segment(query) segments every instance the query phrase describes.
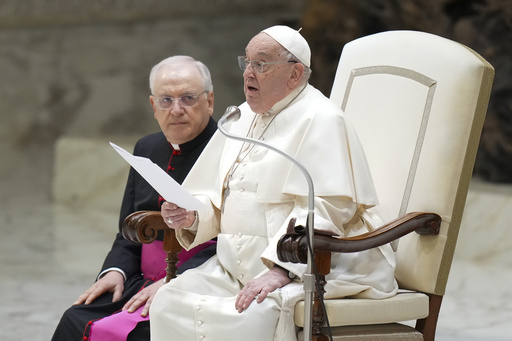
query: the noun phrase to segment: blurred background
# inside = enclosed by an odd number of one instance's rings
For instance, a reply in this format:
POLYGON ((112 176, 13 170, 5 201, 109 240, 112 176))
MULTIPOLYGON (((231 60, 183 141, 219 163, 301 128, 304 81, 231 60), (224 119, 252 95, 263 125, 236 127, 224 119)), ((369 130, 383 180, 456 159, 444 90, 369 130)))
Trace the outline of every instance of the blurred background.
POLYGON ((152 66, 170 55, 186 54, 204 62, 211 70, 215 92, 215 117, 219 118, 227 107, 244 101, 241 73, 235 57, 243 54, 248 41, 262 29, 277 24, 285 24, 300 30, 312 48, 312 84, 329 96, 338 60, 344 44, 359 37, 387 30, 418 30, 433 33, 462 43, 479 53, 495 67, 496 75, 454 263, 440 317, 438 340, 511 340, 512 305, 507 285, 512 280, 510 255, 512 236, 508 229, 512 211, 512 31, 512 0, 269 0, 250 1, 238 0, 158 0, 138 1, 2 0, 0 6, 0 286, 3 300, 0 310, 0 340, 49 340, 61 314, 94 280, 116 232, 119 207, 128 169, 127 165, 108 145, 109 140, 130 150, 139 137, 159 130, 149 103, 148 75, 152 66))

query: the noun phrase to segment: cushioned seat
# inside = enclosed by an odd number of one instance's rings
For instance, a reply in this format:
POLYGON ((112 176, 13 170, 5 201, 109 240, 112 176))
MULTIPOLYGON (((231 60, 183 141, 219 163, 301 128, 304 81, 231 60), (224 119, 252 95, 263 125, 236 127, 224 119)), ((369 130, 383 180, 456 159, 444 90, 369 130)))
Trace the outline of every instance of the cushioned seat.
MULTIPOLYGON (((329 317, 329 323, 333 326, 366 325, 369 324, 385 324, 394 322, 420 319, 428 317, 429 311, 429 298, 426 294, 413 292, 402 292, 397 295, 388 299, 378 300, 360 299, 326 300, 325 302, 327 313, 329 317)), ((295 324, 303 328, 304 314, 304 303, 303 301, 295 306, 295 324)))

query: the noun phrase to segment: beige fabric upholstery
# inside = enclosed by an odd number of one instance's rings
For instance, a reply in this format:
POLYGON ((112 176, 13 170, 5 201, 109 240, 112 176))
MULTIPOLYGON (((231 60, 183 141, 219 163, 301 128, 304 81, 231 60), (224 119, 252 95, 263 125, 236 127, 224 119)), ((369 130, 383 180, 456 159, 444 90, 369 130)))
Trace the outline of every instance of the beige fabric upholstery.
POLYGON ((401 287, 440 295, 444 294, 477 147, 493 77, 493 68, 478 55, 461 44, 430 34, 411 31, 390 31, 355 40, 344 47, 331 94, 332 100, 339 104, 355 127, 367 154, 381 204, 375 210, 386 222, 407 212, 420 211, 438 213, 443 219, 440 235, 433 237, 422 237, 412 233, 400 241, 397 256, 397 278, 401 287))
MULTIPOLYGON (((359 299, 349 299, 325 300, 326 309, 329 317, 329 322, 331 326, 343 326, 367 324, 380 324, 419 319, 428 316, 428 307, 429 299, 427 295, 420 293, 401 293, 388 299, 381 300, 359 299)), ((303 301, 295 306, 295 324, 303 328, 304 316, 304 303, 303 301)))

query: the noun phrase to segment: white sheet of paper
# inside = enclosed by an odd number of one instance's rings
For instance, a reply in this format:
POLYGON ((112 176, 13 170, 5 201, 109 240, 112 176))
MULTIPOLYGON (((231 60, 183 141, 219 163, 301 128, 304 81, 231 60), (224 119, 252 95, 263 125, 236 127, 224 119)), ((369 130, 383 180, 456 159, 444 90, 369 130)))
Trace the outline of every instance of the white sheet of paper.
POLYGON ((198 200, 187 191, 162 169, 157 165, 147 158, 133 155, 122 148, 111 142, 109 142, 112 147, 161 195, 164 199, 190 211, 200 209, 205 207, 203 203, 198 200))

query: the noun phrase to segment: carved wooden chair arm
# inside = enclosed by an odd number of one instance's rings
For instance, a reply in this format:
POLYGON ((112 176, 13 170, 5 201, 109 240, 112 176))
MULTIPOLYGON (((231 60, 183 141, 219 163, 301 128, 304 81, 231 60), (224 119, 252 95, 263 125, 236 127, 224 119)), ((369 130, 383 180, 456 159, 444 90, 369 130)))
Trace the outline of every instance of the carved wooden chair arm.
MULTIPOLYGON (((313 245, 315 252, 336 252, 345 253, 362 251, 377 247, 391 242, 414 231, 415 232, 422 235, 437 235, 439 232, 441 220, 440 216, 434 213, 412 212, 394 220, 370 232, 357 236, 345 238, 341 238, 315 231, 313 239, 313 245)), ((294 226, 294 220, 291 220, 287 232, 280 240, 277 247, 278 256, 279 260, 286 262, 301 263, 307 263, 307 239, 304 227, 300 226, 294 226)))
POLYGON ((123 223, 122 230, 123 237, 128 240, 147 244, 151 243, 157 238, 159 229, 164 231, 163 246, 163 250, 167 253, 166 264, 167 262, 166 277, 166 282, 173 278, 175 278, 177 269, 176 265, 178 261, 178 255, 181 251, 182 247, 177 240, 175 235, 175 231, 166 225, 161 215, 160 211, 137 211, 126 217, 123 223))

